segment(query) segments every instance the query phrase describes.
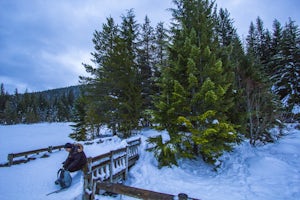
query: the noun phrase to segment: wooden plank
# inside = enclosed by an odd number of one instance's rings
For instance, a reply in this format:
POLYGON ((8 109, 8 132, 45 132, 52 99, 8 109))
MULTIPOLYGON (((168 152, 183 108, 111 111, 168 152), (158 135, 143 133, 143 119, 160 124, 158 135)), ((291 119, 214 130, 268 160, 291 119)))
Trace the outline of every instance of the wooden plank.
POLYGON ((92 162, 95 162, 102 159, 110 156, 110 152, 103 154, 93 157, 92 158, 92 162))
POLYGON ((135 155, 135 156, 129 158, 128 165, 129 168, 134 165, 137 160, 139 159, 139 155, 135 155))
MULTIPOLYGON (((15 153, 9 154, 13 156, 13 158, 18 157, 26 156, 28 155, 37 154, 41 152, 46 152, 46 151, 48 152, 50 147, 46 147, 48 148, 44 148, 33 150, 28 151, 17 153, 15 153)), ((64 145, 59 145, 61 146, 56 146, 50 148, 52 149, 59 149, 64 147, 64 145)))
POLYGON ((37 154, 41 152, 48 151, 48 148, 43 148, 41 149, 34 150, 18 153, 13 153, 12 155, 14 158, 17 157, 25 156, 33 154, 37 154))
POLYGON ((96 169, 106 165, 111 162, 109 161, 111 160, 107 160, 91 167, 91 170, 94 171, 96 169))
POLYGON ((149 200, 171 200, 175 199, 182 200, 198 200, 200 199, 190 198, 185 194, 181 193, 178 195, 174 195, 157 192, 133 187, 127 186, 120 184, 104 182, 99 182, 98 180, 96 188, 97 191, 102 190, 103 190, 114 193, 121 194, 129 196, 140 199, 149 200))
POLYGON ((14 164, 18 164, 27 162, 34 158, 28 158, 29 155, 37 154, 37 155, 42 152, 47 152, 52 153, 52 150, 61 149, 65 146, 64 145, 60 145, 58 146, 50 146, 46 148, 44 148, 28 151, 18 153, 14 153, 8 154, 8 166, 10 166, 14 164), (15 161, 13 159, 18 157, 22 157, 24 156, 29 159, 25 160, 24 159, 15 161))
POLYGON ((141 138, 139 138, 134 140, 128 141, 127 142, 129 145, 130 146, 134 145, 135 143, 139 145, 141 142, 141 138))
POLYGON ((64 148, 64 145, 59 145, 57 146, 52 146, 52 150, 56 150, 57 149, 62 150, 60 149, 64 148))
POLYGON ((127 153, 126 152, 126 147, 118 149, 115 150, 112 150, 113 154, 117 154, 121 152, 127 153))
POLYGON ((143 189, 126 186, 121 184, 107 183, 101 182, 97 182, 96 190, 103 190, 114 193, 121 194, 122 194, 136 198, 142 199, 153 200, 173 200, 174 195, 165 194, 157 192, 155 192, 143 189))

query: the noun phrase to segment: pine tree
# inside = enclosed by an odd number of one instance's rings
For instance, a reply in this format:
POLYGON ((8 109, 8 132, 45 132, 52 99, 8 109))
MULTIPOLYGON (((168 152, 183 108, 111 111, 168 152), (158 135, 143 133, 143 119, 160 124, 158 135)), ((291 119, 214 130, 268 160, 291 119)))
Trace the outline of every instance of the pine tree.
POLYGON ((35 123, 39 121, 39 118, 37 112, 37 101, 35 97, 32 93, 25 92, 24 101, 26 107, 24 115, 25 119, 25 123, 31 124, 29 123, 35 123))
POLYGON ((85 95, 87 99, 87 105, 86 114, 87 112, 86 122, 89 128, 88 131, 99 134, 99 126, 106 125, 121 136, 127 137, 131 135, 138 127, 141 114, 142 103, 139 71, 137 63, 137 49, 138 25, 135 20, 135 16, 132 10, 129 10, 126 16, 122 16, 122 23, 119 28, 111 17, 107 19, 107 23, 103 25, 102 31, 96 31, 94 35, 95 52, 92 53, 96 66, 95 68, 89 65, 85 65, 86 71, 90 73, 93 77, 81 77, 82 82, 86 85, 87 90, 85 95))
POLYGON ((75 141, 86 141, 88 137, 87 132, 87 125, 85 120, 86 114, 86 104, 85 100, 83 96, 80 96, 75 103, 75 109, 74 107, 75 112, 73 120, 74 124, 71 125, 72 128, 73 126, 73 131, 70 135, 69 134, 70 138, 77 140, 75 141))
POLYGON ((271 49, 266 47, 269 40, 264 40, 269 33, 264 31, 263 24, 262 22, 258 17, 256 26, 252 23, 250 24, 249 33, 247 37, 247 52, 246 56, 243 60, 242 68, 240 68, 239 73, 243 88, 244 88, 245 99, 247 111, 248 125, 246 137, 250 139, 250 144, 255 145, 259 142, 272 142, 274 138, 270 135, 269 129, 275 125, 278 114, 279 106, 277 98, 272 94, 270 80, 267 75, 268 69, 267 64, 271 57, 268 52, 264 53, 265 49, 271 49))
MULTIPOLYGON (((158 97, 162 95, 160 81, 162 72, 167 65, 168 59, 168 53, 169 39, 168 30, 163 26, 165 25, 161 22, 157 24, 155 31, 155 39, 154 43, 155 43, 154 55, 154 59, 153 80, 154 83, 153 88, 153 92, 152 103, 154 102, 156 97, 158 97)), ((153 114, 151 110, 150 111, 152 117, 154 115, 153 114)), ((153 109, 155 108, 154 106, 153 109)))
POLYGON ((238 73, 239 69, 241 65, 241 61, 244 56, 244 51, 241 42, 233 25, 233 21, 230 17, 230 13, 225 9, 225 10, 221 8, 217 14, 217 8, 215 8, 214 17, 216 22, 216 26, 215 30, 218 38, 219 47, 218 47, 216 52, 217 56, 221 58, 223 68, 226 72, 226 81, 234 83, 228 88, 228 92, 226 98, 229 103, 233 103, 235 105, 230 107, 226 114, 231 123, 238 124, 238 130, 243 133, 246 129, 246 113, 244 99, 241 85, 238 73))
POLYGON ((5 107, 4 113, 5 119, 5 124, 9 124, 8 125, 12 124, 16 124, 16 122, 17 114, 14 106, 12 102, 13 101, 7 101, 5 107))
POLYGON ((270 60, 270 54, 269 56, 270 49, 270 45, 271 43, 270 38, 270 34, 268 30, 265 30, 263 23, 263 22, 260 17, 257 17, 256 22, 256 36, 257 40, 256 41, 258 58, 261 64, 264 65, 263 67, 263 71, 266 72, 268 70, 265 70, 265 64, 270 60))
POLYGON ((154 96, 154 81, 153 77, 154 73, 154 47, 155 49, 154 43, 155 39, 154 34, 154 30, 151 26, 149 18, 146 15, 144 23, 141 28, 139 42, 138 55, 137 53, 138 61, 139 75, 141 87, 142 105, 143 114, 142 118, 142 126, 149 126, 151 117, 148 111, 153 108, 152 99, 153 94, 154 96))
POLYGON ((115 77, 114 80, 119 79, 118 82, 119 91, 118 98, 118 130, 123 133, 124 136, 127 137, 133 134, 135 130, 139 128, 139 121, 141 117, 142 107, 142 100, 141 91, 139 70, 137 62, 138 45, 137 41, 139 32, 139 25, 137 24, 133 10, 129 10, 126 16, 122 16, 122 23, 120 29, 120 39, 116 50, 117 55, 113 55, 112 61, 113 60, 117 61, 114 63, 117 70, 114 74, 115 77))
MULTIPOLYGON (((102 31, 95 31, 93 41, 95 50, 92 54, 93 58, 92 60, 97 67, 94 67, 90 65, 84 64, 85 70, 92 76, 88 77, 80 77, 85 92, 82 93, 85 104, 84 105, 84 112, 80 110, 74 112, 87 115, 83 120, 82 116, 79 132, 80 133, 74 132, 80 135, 85 134, 85 139, 90 139, 94 138, 94 133, 99 134, 96 129, 105 123, 109 128, 116 129, 116 120, 117 113, 115 108, 116 106, 115 93, 114 83, 119 79, 113 80, 109 79, 113 69, 110 63, 111 59, 111 55, 114 51, 119 33, 118 27, 115 23, 112 17, 107 18, 107 23, 102 24, 102 31), (91 133, 88 136, 87 132, 91 133)), ((81 109, 80 104, 76 108, 81 109)))
POLYGON ((273 23, 273 33, 271 37, 270 46, 271 46, 270 51, 270 59, 268 63, 267 64, 268 69, 267 72, 268 73, 270 77, 272 82, 275 83, 279 80, 280 80, 281 75, 280 75, 278 70, 279 70, 280 61, 282 60, 282 53, 281 49, 282 37, 282 27, 279 21, 278 20, 274 20, 273 23))
POLYGON ((17 89, 15 89, 13 101, 12 99, 12 103, 13 103, 16 115, 14 123, 16 124, 21 123, 21 119, 19 107, 20 101, 20 94, 19 94, 17 89))
POLYGON ((58 121, 68 121, 68 114, 69 112, 68 107, 66 103, 66 97, 63 95, 62 97, 58 99, 57 110, 57 115, 58 121))
POLYGON ((159 149, 155 149, 159 159, 160 165, 169 165, 177 163, 176 159, 181 157, 194 158, 199 152, 204 160, 210 163, 214 163, 223 152, 231 149, 232 145, 236 140, 237 136, 234 124, 230 123, 226 114, 233 105, 232 98, 225 98, 230 91, 228 90, 231 85, 231 81, 225 79, 229 75, 224 71, 221 59, 216 57, 216 53, 218 46, 218 41, 214 31, 215 26, 212 14, 213 3, 208 1, 192 0, 173 1, 178 8, 172 10, 173 16, 177 23, 173 24, 172 30, 173 38, 172 44, 170 50, 169 66, 164 68, 162 72, 161 82, 162 94, 158 99, 156 103, 157 110, 155 116, 162 129, 166 129, 170 136, 170 140, 166 143, 161 143, 160 138, 154 138, 149 141, 162 145, 159 149), (166 152, 169 156, 161 156, 166 152))
POLYGON ((37 114, 39 117, 40 121, 46 122, 45 121, 47 120, 47 111, 49 107, 48 108, 48 103, 42 94, 36 94, 37 102, 37 114))
POLYGON ((281 76, 279 80, 276 85, 277 90, 276 92, 280 95, 281 99, 284 102, 285 108, 286 106, 291 113, 292 109, 300 104, 300 100, 299 96, 300 92, 300 80, 299 76, 300 72, 300 32, 299 28, 290 18, 289 21, 285 26, 282 37, 282 59, 278 67, 278 71, 281 76))
MULTIPOLYGON (((167 56, 168 52, 167 50, 169 43, 169 39, 168 30, 167 30, 162 22, 161 22, 157 24, 155 31, 155 39, 154 44, 155 42, 154 56, 155 60, 154 58, 155 65, 154 63, 154 73, 153 71, 154 77, 155 84, 160 77, 163 66, 164 68, 167 64, 167 56)), ((156 87, 156 94, 159 95, 159 88, 156 87)))
POLYGON ((8 95, 5 91, 4 85, 5 84, 1 83, 0 90, 0 121, 2 124, 5 123, 6 119, 5 121, 5 115, 4 113, 5 109, 8 99, 8 95))

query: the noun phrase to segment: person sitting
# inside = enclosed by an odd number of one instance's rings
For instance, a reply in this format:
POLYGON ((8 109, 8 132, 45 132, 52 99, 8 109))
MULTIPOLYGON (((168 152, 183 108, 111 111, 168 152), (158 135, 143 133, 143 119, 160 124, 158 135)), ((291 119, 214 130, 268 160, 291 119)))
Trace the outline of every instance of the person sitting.
POLYGON ((70 153, 69 154, 67 158, 63 164, 63 169, 64 169, 70 172, 74 172, 83 169, 87 162, 87 159, 85 154, 83 150, 83 145, 79 144, 75 144, 67 143, 64 146, 65 150, 70 153))

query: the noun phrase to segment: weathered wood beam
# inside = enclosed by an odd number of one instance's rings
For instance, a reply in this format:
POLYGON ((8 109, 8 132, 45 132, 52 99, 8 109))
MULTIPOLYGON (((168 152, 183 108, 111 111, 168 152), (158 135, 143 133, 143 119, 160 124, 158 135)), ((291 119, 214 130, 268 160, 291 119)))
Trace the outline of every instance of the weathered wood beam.
POLYGON ((181 193, 177 195, 174 195, 157 192, 138 188, 122 185, 123 184, 104 182, 97 182, 96 189, 97 191, 102 190, 103 190, 114 193, 121 194, 132 197, 147 200, 172 200, 176 199, 181 200, 198 200, 200 199, 190 198, 185 194, 181 193))

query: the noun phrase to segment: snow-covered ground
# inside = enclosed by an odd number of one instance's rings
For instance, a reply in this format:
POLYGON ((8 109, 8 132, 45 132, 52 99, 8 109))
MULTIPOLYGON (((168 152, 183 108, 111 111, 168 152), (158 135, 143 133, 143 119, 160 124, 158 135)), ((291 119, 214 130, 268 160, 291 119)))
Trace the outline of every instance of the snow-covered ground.
MULTIPOLYGON (((246 142, 237 147, 235 151, 222 157, 223 163, 217 172, 212 167, 199 160, 182 160, 178 167, 158 169, 152 153, 144 151, 146 138, 159 132, 152 130, 145 130, 141 132, 142 144, 140 154, 140 158, 135 166, 131 169, 129 178, 124 184, 170 194, 186 193, 190 197, 206 200, 291 200, 300 199, 300 130, 294 129, 295 125, 289 125, 285 131, 286 135, 276 143, 254 148, 250 147, 246 142)), ((57 171, 68 154, 64 151, 53 152, 48 158, 39 158, 27 163, 0 168, 0 200, 65 200, 81 199, 83 179, 81 172, 72 173, 73 179, 72 186, 66 191, 48 196, 46 194, 59 188, 54 183, 57 171)), ((0 126, 0 163, 7 162, 7 153, 14 153, 63 144, 67 142, 73 142, 67 135, 72 131, 68 123, 41 123, 43 124, 25 125, 0 126)), ((96 156, 127 144, 116 137, 111 140, 99 144, 85 145, 86 156, 96 156)), ((100 199, 135 199, 124 196, 115 198, 99 196, 100 199)))

